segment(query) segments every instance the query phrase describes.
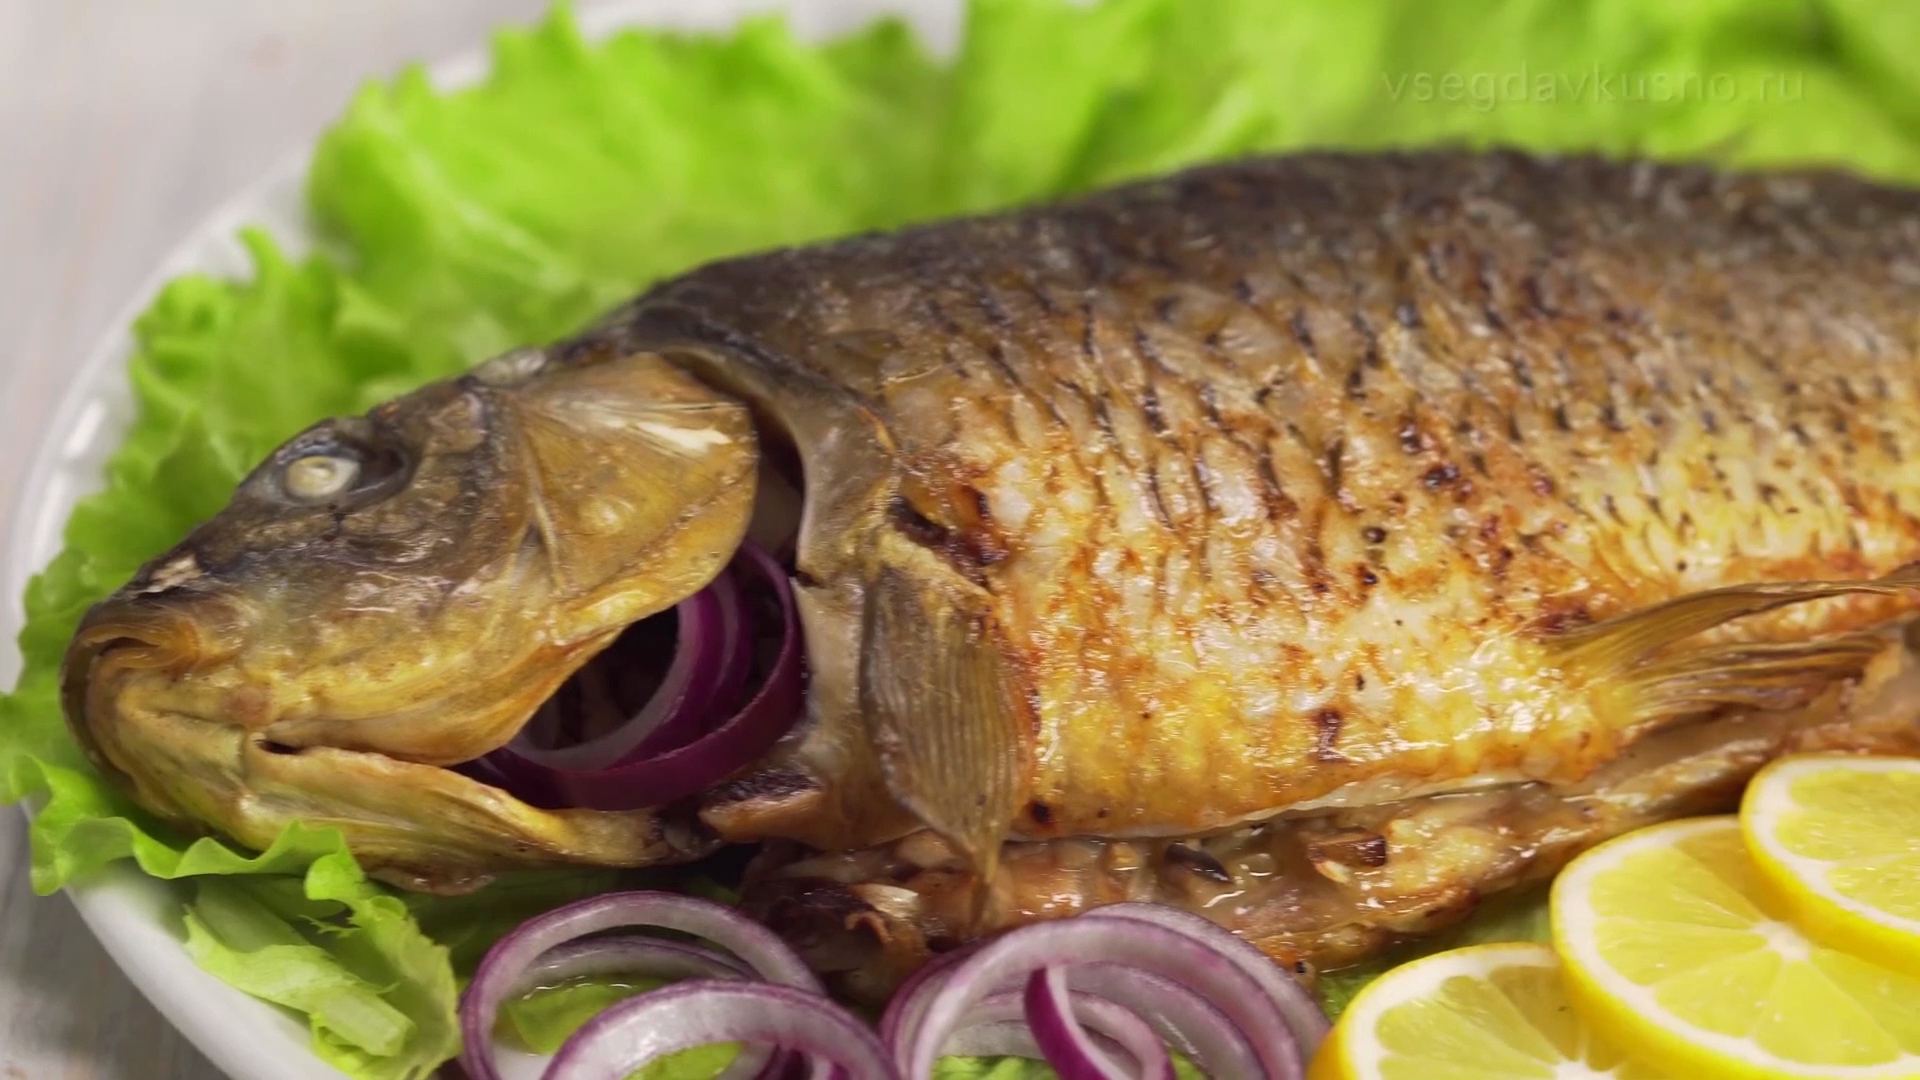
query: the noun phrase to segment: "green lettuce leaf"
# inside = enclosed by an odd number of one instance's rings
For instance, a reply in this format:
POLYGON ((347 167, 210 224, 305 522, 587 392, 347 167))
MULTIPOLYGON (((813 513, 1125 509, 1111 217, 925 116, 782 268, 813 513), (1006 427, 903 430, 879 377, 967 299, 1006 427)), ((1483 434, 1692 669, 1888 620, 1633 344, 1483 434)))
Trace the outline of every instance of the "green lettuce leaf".
MULTIPOLYGON (((771 18, 713 37, 630 31, 588 44, 565 12, 495 36, 493 74, 474 87, 441 93, 417 70, 366 87, 319 142, 305 190, 325 238, 319 255, 291 260, 266 235, 245 234, 255 271, 243 282, 189 276, 169 284, 139 320, 131 376, 138 412, 96 493, 68 521, 63 552, 28 587, 20 683, 0 701, 0 800, 33 802, 34 885, 49 892, 123 860, 180 885, 187 947, 209 971, 304 1018, 319 1053, 359 1080, 417 1077, 456 1050, 451 1017, 461 976, 514 922, 559 903, 636 880, 624 875, 522 875, 460 900, 396 895, 363 879, 333 830, 292 827, 264 854, 182 835, 141 813, 93 772, 64 728, 55 686, 61 653, 81 612, 222 503, 237 479, 272 446, 320 416, 355 411, 514 345, 561 336, 652 282, 714 257, 1026 201, 1252 151, 1457 143, 1645 154, 1737 164, 1836 162, 1891 180, 1920 180, 1920 63, 1911 8, 1866 0, 1104 0, 972 0, 959 55, 939 63, 891 21, 825 46, 802 43, 771 18)), ((551 1046, 605 990, 574 988, 510 1007, 507 1026, 530 1045, 551 1046)), ((1033 1063, 950 1059, 946 1080, 1049 1076, 1033 1063)), ((1492 915, 1446 941, 1538 935, 1537 905, 1527 921, 1492 915)), ((1329 977, 1334 1007, 1386 963, 1329 977)), ((677 1061, 664 1080, 702 1080, 697 1057, 677 1061)))

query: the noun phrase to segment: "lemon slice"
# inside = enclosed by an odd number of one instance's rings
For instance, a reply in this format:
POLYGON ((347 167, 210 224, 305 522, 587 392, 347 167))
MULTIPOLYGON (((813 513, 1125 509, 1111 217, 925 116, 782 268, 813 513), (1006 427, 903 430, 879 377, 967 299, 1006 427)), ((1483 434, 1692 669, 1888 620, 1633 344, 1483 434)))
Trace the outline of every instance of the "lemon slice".
POLYGON ((1920 1078, 1920 982, 1806 938, 1763 885, 1734 816, 1678 821, 1633 833, 1597 847, 1574 860, 1555 881, 1551 902, 1552 937, 1566 971, 1568 994, 1582 1014, 1635 1058, 1687 1078, 1920 1078))
POLYGON ((1624 1060, 1611 1044, 1596 1038, 1569 1007, 1562 989, 1560 966, 1549 947, 1537 944, 1502 944, 1462 948, 1399 966, 1366 987, 1352 1002, 1310 1067, 1309 1080, 1656 1080, 1661 1075, 1624 1060))
POLYGON ((1911 975, 1920 976, 1920 759, 1802 757, 1784 759, 1764 769, 1750 785, 1740 813, 1747 843, 1764 877, 1811 936, 1864 956, 1872 956, 1911 975))

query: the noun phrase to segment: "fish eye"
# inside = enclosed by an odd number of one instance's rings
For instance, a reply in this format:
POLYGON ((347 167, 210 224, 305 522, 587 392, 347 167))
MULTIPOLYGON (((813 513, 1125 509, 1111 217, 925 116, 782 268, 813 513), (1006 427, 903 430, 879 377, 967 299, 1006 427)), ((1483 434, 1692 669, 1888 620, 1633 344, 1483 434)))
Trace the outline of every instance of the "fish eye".
POLYGON ((351 488, 359 476, 362 467, 357 459, 339 454, 310 454, 296 459, 285 466, 282 478, 283 487, 291 497, 304 501, 318 501, 336 496, 351 488))

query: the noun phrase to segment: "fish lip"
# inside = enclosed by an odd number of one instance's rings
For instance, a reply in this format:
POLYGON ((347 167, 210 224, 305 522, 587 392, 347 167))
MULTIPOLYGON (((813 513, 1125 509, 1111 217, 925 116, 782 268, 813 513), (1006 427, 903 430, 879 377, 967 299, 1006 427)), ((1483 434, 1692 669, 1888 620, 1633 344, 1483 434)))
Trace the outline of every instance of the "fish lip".
POLYGON ((150 601, 111 598, 90 608, 71 638, 60 669, 60 694, 63 714, 71 732, 91 763, 106 775, 131 785, 131 778, 108 758, 93 727, 102 718, 94 717, 88 703, 90 686, 106 665, 178 673, 200 663, 207 653, 205 638, 196 621, 187 614, 150 601))

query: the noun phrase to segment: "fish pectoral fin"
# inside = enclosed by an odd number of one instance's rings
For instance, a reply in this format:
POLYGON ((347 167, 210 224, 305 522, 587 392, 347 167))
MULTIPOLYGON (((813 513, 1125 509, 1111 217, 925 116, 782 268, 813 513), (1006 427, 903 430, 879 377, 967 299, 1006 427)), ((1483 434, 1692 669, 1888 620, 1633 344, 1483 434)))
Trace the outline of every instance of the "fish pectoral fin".
POLYGON ((983 902, 996 873, 1001 846, 1019 805, 1024 767, 1016 700, 993 621, 984 610, 890 566, 883 568, 867 590, 860 667, 860 702, 885 783, 895 799, 959 851, 978 872, 983 902))
POLYGON ((1612 676, 1638 664, 1670 645, 1733 620, 1800 603, 1852 594, 1896 594, 1920 589, 1920 562, 1903 567, 1881 578, 1859 580, 1762 583, 1724 587, 1691 594, 1555 636, 1551 641, 1563 669, 1590 677, 1612 676))
POLYGON ((1836 681, 1857 676, 1896 639, 1874 629, 1785 642, 1723 642, 1683 645, 1686 638, 1732 621, 1794 604, 1852 594, 1896 594, 1920 589, 1920 563, 1873 580, 1767 583, 1722 588, 1696 593, 1565 634, 1553 640, 1561 669, 1593 688, 1606 715, 1624 718, 1625 726, 1640 732, 1721 708, 1771 710, 1804 706, 1836 681))
POLYGON ((1860 674, 1872 660, 1894 642, 1887 635, 1859 633, 1786 644, 1727 643, 1650 662, 1606 688, 1639 725, 1659 726, 1661 722, 1730 707, 1763 710, 1802 707, 1836 681, 1860 674))

